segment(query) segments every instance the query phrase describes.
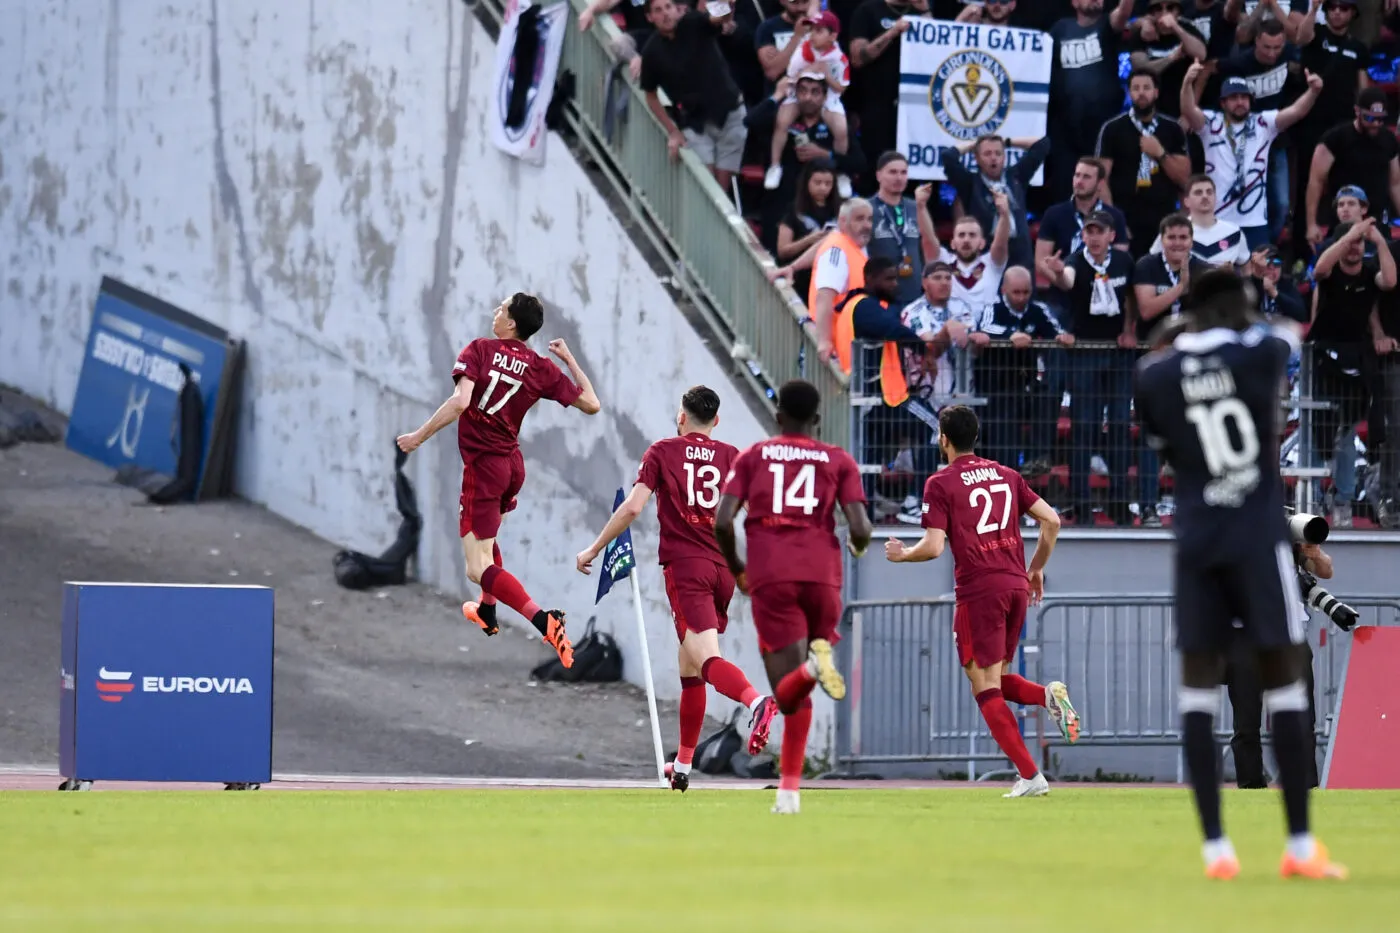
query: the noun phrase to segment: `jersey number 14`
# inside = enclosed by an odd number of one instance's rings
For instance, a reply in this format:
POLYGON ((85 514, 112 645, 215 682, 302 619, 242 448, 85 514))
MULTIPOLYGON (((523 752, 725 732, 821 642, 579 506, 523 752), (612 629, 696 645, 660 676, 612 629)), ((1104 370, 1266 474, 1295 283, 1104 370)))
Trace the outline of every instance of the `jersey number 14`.
POLYGON ((815 465, 810 463, 801 466, 790 483, 786 483, 786 464, 774 463, 769 466, 773 479, 772 514, 782 514, 786 509, 799 510, 806 515, 813 515, 819 504, 819 500, 815 493, 815 465))

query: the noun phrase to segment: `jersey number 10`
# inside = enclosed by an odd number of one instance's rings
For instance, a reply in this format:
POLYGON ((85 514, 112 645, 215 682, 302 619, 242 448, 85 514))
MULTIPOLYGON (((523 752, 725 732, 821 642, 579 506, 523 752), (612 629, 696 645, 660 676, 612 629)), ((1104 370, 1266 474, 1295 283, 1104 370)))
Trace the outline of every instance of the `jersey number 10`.
POLYGON ((1186 418, 1195 426, 1204 459, 1211 474, 1218 477, 1253 465, 1259 454, 1260 448, 1257 430, 1248 408, 1238 397, 1227 397, 1210 404, 1202 403, 1188 406, 1185 412, 1186 418), (1237 444, 1228 428, 1228 422, 1233 422, 1238 439, 1237 444))

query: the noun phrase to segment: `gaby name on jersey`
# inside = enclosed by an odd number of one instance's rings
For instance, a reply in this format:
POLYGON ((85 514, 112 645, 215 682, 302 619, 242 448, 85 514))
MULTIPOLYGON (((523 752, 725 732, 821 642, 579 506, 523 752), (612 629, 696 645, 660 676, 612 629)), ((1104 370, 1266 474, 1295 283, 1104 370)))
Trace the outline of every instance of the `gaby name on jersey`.
POLYGON ((714 462, 716 451, 710 448, 688 445, 686 448, 686 459, 692 461, 714 462))

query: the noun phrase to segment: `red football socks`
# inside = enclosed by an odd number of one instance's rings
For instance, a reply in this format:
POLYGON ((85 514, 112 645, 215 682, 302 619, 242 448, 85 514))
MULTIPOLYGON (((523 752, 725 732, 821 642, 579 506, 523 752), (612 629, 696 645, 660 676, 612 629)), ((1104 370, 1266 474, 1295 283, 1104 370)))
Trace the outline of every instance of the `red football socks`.
MULTIPOLYGON (((480 605, 487 606, 492 606, 496 604, 497 600, 495 596, 484 590, 480 600, 480 605)), ((494 565, 497 567, 503 567, 503 562, 501 552, 498 544, 493 543, 493 553, 494 565)))
POLYGON ((701 676, 704 681, 713 686, 721 695, 741 703, 748 708, 760 695, 738 667, 717 655, 706 660, 702 666, 701 676))
POLYGON ((703 725, 706 705, 706 685, 704 679, 693 677, 681 677, 682 687, 679 708, 679 744, 676 763, 687 766, 692 763, 695 748, 698 743, 703 725))
POLYGON ((489 594, 513 609, 529 620, 533 620, 540 608, 529 596, 518 580, 500 566, 494 564, 486 568, 480 580, 484 593, 489 594))
POLYGON ((816 683, 816 679, 804 663, 781 679, 775 687, 774 698, 785 715, 792 715, 787 711, 794 710, 809 697, 816 683))
POLYGON ((779 789, 795 791, 799 789, 805 763, 805 754, 812 716, 812 706, 809 698, 804 698, 794 713, 784 715, 784 728, 781 753, 779 789))
POLYGON ((1045 707, 1045 687, 1015 674, 1003 674, 1001 680, 1001 690, 1005 700, 1021 705, 1045 707))
POLYGON ((977 694, 976 699, 982 716, 988 725, 992 735, 998 746, 1015 765, 1020 776, 1026 779, 1033 778, 1039 770, 1024 743, 1014 715, 1006 704, 1001 689, 992 688, 977 694))

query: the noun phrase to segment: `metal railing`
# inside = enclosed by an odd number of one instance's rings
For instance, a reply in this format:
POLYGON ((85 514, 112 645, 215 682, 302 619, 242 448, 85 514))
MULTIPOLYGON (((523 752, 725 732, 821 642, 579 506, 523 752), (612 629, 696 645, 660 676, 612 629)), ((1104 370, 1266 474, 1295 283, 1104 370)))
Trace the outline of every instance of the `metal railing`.
MULTIPOLYGON (((674 283, 699 312, 735 362, 737 370, 771 412, 775 405, 774 391, 785 380, 799 376, 813 382, 823 395, 821 439, 845 447, 849 444, 846 380, 835 365, 815 362, 815 340, 810 336, 805 305, 790 288, 773 285, 764 272, 773 265, 728 197, 690 149, 681 149, 679 163, 670 160, 666 135, 639 89, 626 78, 626 68, 616 77, 626 90, 626 117, 614 123, 606 118, 609 83, 619 62, 612 50, 623 34, 609 16, 599 16, 588 34, 579 33, 575 14, 569 16, 559 72, 572 71, 577 85, 573 103, 565 108, 566 118, 589 157, 594 161, 670 273, 674 283)), ((498 29, 508 0, 478 0, 474 7, 498 29)), ((584 0, 570 0, 574 14, 583 11, 584 0)))
MULTIPOLYGON (((953 598, 853 602, 846 607, 838 649, 851 683, 848 702, 838 706, 838 762, 844 766, 880 770, 881 766, 936 763, 972 778, 1003 772, 1005 759, 991 738, 958 663, 952 636, 953 598)), ((1063 680, 1070 688, 1082 720, 1076 771, 1094 763, 1094 749, 1144 749, 1156 746, 1179 747, 1179 661, 1173 646, 1173 596, 1157 594, 1121 597, 1051 596, 1030 613, 1013 669, 1033 681, 1063 680)), ((1312 635, 1320 755, 1330 734, 1349 637, 1314 614, 1312 635)), ((1056 772, 1051 752, 1066 744, 1041 707, 1019 709, 1028 747, 1039 754, 1048 773, 1056 772)), ((1361 614, 1359 625, 1400 625, 1400 599, 1341 598, 1361 614)), ((1233 730, 1233 717, 1223 689, 1216 721, 1218 737, 1227 744, 1233 730)), ((1133 770, 1119 754, 1113 770, 1133 770)), ((1178 759, 1167 766, 1180 773, 1178 759)))
MULTIPOLYGON (((977 452, 1022 472, 1033 486, 1076 524, 1157 526, 1170 523, 1173 507, 1171 473, 1145 441, 1132 408, 1134 367, 1144 351, 1121 349, 1114 343, 1079 342, 1069 348, 1052 341, 1035 341, 1021 349, 1000 338, 980 346, 953 347, 939 358, 906 349, 903 356, 912 399, 896 409, 885 405, 878 379, 879 344, 861 343, 853 354, 850 421, 851 449, 867 478, 867 493, 877 520, 917 522, 917 496, 925 477, 938 468, 936 413, 950 403, 974 406, 983 424, 977 452)), ((1324 349, 1305 344, 1280 405, 1287 423, 1279 462, 1296 507, 1304 511, 1335 510, 1333 525, 1345 527, 1354 511, 1358 527, 1375 527, 1385 519, 1376 502, 1400 493, 1400 443, 1380 445, 1368 455, 1365 442, 1383 432, 1385 406, 1400 406, 1400 364, 1392 387, 1385 366, 1367 377, 1351 375, 1324 349)))

